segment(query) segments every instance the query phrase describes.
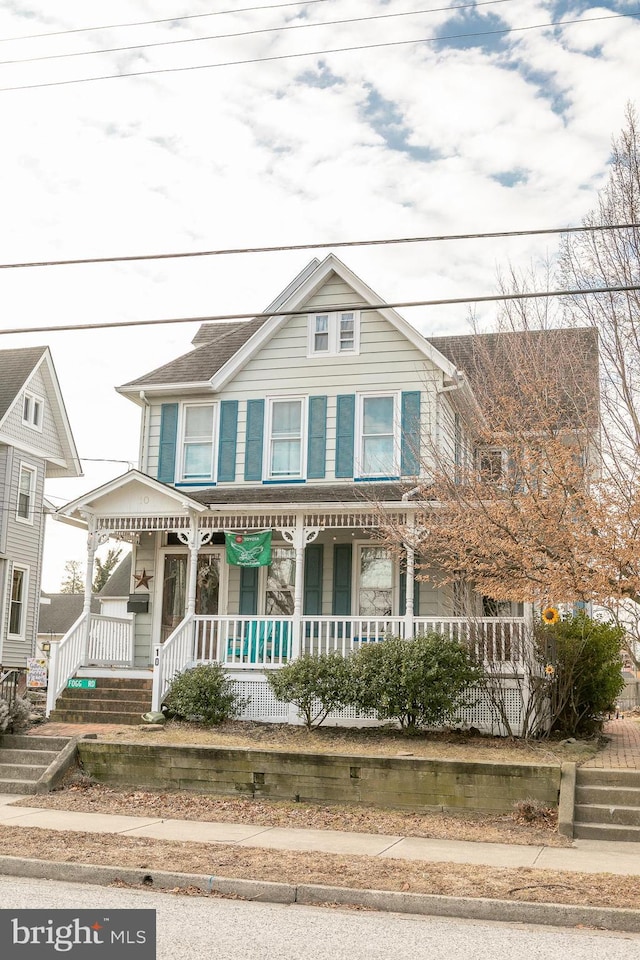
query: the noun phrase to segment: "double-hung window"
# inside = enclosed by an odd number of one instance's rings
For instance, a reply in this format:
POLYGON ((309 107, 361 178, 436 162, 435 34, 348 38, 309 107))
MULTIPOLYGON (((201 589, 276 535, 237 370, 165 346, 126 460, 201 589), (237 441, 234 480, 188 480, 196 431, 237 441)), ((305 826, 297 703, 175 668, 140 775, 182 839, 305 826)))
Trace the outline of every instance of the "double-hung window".
POLYGON ((214 460, 215 404, 184 404, 183 409, 182 432, 182 454, 181 481, 195 483, 214 479, 214 460))
POLYGON ((9 627, 8 631, 11 636, 24 637, 25 633, 25 612, 27 596, 28 578, 28 568, 14 565, 12 573, 9 618, 9 627))
POLYGON ((309 315, 309 355, 313 356, 349 354, 359 353, 359 324, 360 316, 359 311, 338 311, 336 312, 317 313, 309 315))
POLYGON ((394 393, 381 395, 364 395, 360 396, 359 417, 359 476, 364 477, 393 477, 399 475, 399 438, 398 395, 394 393))
POLYGON ((270 399, 269 404, 269 430, 267 474, 268 479, 276 480, 299 479, 303 478, 304 462, 304 402, 302 398, 289 398, 285 399, 270 399))
POLYGON ((22 422, 30 427, 42 432, 42 428, 44 405, 44 400, 40 397, 30 392, 25 392, 23 399, 22 422))
POLYGON ((36 469, 25 464, 20 464, 19 478, 18 483, 18 493, 16 515, 16 519, 21 522, 33 524, 34 520, 34 507, 36 480, 37 474, 36 469))

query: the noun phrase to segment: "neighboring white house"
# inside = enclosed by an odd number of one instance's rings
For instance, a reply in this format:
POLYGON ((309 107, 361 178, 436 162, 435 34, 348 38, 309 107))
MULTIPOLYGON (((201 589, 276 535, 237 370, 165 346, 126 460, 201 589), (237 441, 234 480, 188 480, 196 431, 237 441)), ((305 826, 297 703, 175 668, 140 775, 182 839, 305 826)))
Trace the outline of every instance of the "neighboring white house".
MULTIPOLYGON (((135 618, 125 640, 126 625, 111 629, 94 618, 64 640, 65 659, 52 686, 50 704, 71 674, 89 664, 154 670, 154 704, 157 708, 175 672, 198 660, 222 660, 251 701, 245 716, 279 721, 287 717, 265 683, 265 673, 303 652, 350 651, 392 633, 410 638, 431 628, 466 637, 469 613, 475 614, 474 636, 481 655, 504 664, 507 672, 519 669, 526 620, 522 607, 483 608, 481 596, 468 608, 469 591, 415 581, 412 546, 398 562, 375 538, 381 507, 410 529, 421 506, 411 500, 417 480, 428 475, 432 450, 452 460, 471 453, 472 439, 465 418, 475 402, 472 386, 455 357, 470 338, 442 338, 435 347, 391 308, 369 309, 382 300, 334 255, 313 260, 267 308, 264 316, 250 321, 202 324, 189 353, 117 389, 141 411, 140 470, 134 470, 62 507, 64 516, 88 518, 91 564, 97 546, 111 536, 132 542, 132 577, 128 608, 135 618), (263 567, 228 563, 224 533, 240 539, 266 531, 272 534, 271 562, 263 567)), ((473 715, 476 725, 491 726, 491 717, 473 715)), ((514 712, 521 708, 514 688, 514 712)))
POLYGON ((28 657, 34 655, 39 611, 42 555, 45 525, 44 484, 48 477, 81 477, 80 465, 50 352, 48 346, 0 351, 0 667, 5 668, 24 668, 28 657))

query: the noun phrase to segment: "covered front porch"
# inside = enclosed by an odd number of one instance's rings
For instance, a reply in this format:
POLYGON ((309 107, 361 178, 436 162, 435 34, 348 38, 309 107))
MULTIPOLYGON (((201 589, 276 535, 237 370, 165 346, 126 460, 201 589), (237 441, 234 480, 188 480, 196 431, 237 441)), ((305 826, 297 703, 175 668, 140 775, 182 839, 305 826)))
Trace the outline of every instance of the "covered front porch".
MULTIPOLYGON (((374 505, 359 492, 357 500, 305 503, 300 491, 287 491, 293 502, 285 504, 247 501, 237 505, 238 490, 206 491, 221 502, 207 504, 134 471, 65 509, 88 524, 88 569, 84 614, 51 653, 48 710, 71 677, 84 668, 107 668, 114 674, 143 669, 153 670, 153 708, 158 710, 174 676, 191 664, 220 661, 254 703, 247 714, 258 720, 281 718, 282 708, 265 707, 266 673, 304 654, 338 651, 344 655, 391 635, 410 639, 431 630, 468 642, 479 659, 520 677, 524 669, 525 618, 508 609, 489 617, 481 602, 467 591, 416 580, 414 549, 407 543, 400 562, 375 538, 380 524, 379 508, 395 512, 397 520, 412 525, 412 509, 396 490, 394 500, 374 505), (132 542, 131 611, 121 616, 90 613, 91 570, 97 546, 111 537, 132 542), (264 531, 272 532, 271 563, 258 567, 233 566, 226 561, 224 532, 241 536, 264 531)), ((251 492, 274 499, 273 490, 251 492)))

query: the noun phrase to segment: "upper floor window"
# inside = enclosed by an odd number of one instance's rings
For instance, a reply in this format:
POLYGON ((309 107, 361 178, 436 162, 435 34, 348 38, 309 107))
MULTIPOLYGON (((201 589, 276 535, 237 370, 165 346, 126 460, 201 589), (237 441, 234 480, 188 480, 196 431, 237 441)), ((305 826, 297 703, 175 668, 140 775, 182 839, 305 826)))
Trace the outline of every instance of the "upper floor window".
POLYGON ((498 448, 486 448, 478 452, 478 469, 482 480, 490 482, 498 482, 503 480, 506 474, 506 452, 498 448))
POLYGON ((37 474, 36 469, 25 464, 21 464, 19 474, 16 519, 22 522, 33 524, 34 516, 34 509, 36 478, 37 474))
POLYGON ((383 395, 364 395, 360 397, 359 422, 359 464, 358 475, 365 477, 390 477, 399 475, 399 438, 398 397, 396 393, 383 395))
POLYGON ((12 573, 9 619, 9 634, 14 636, 23 637, 25 633, 25 611, 27 596, 28 568, 24 567, 14 566, 12 573))
POLYGON ((214 418, 215 404, 185 404, 183 408, 182 425, 182 450, 180 480, 194 482, 212 480, 214 475, 214 418))
POLYGON ((32 428, 41 431, 43 419, 44 401, 43 399, 30 392, 25 392, 23 400, 22 422, 32 428))
POLYGON ((304 457, 304 402, 302 398, 288 399, 273 399, 269 401, 268 441, 267 446, 268 456, 267 473, 268 479, 294 479, 303 477, 304 457))
POLYGON ((309 355, 335 355, 345 353, 357 353, 359 349, 359 322, 360 316, 358 311, 339 311, 333 312, 310 314, 309 319, 309 355))

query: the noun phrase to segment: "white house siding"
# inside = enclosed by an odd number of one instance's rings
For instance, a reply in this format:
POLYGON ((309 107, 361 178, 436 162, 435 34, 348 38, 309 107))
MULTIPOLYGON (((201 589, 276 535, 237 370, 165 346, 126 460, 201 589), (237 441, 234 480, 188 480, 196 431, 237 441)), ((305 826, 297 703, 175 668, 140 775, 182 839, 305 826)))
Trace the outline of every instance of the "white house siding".
POLYGON ((25 388, 27 392, 32 392, 44 400, 42 432, 22 423, 24 391, 20 393, 15 404, 6 419, 3 429, 5 435, 16 441, 18 445, 30 448, 36 447, 44 456, 56 458, 64 458, 64 452, 60 442, 60 434, 61 426, 54 417, 52 410, 52 405, 49 398, 53 395, 53 388, 49 377, 44 375, 42 366, 36 372, 30 380, 25 388))
MULTIPOLYGON (((236 375, 215 400, 233 399, 239 401, 236 485, 244 483, 244 446, 246 426, 246 400, 283 395, 327 395, 327 456, 325 481, 310 481, 316 483, 334 481, 336 399, 338 395, 352 393, 416 390, 421 392, 421 420, 424 432, 432 432, 435 421, 435 390, 442 382, 442 373, 415 347, 378 312, 362 313, 360 329, 360 351, 358 355, 308 357, 308 323, 306 315, 291 318, 236 375)), ((328 309, 332 305, 359 301, 356 295, 346 284, 329 281, 309 300, 308 309, 328 309)), ((150 412, 148 473, 154 477, 157 473, 161 399, 150 412)), ((211 394, 198 399, 214 399, 211 394)), ((199 398, 189 397, 190 402, 199 398)))
POLYGON ((11 558, 7 565, 7 574, 5 580, 5 601, 2 628, 2 649, 0 653, 0 660, 4 666, 25 666, 27 657, 31 656, 34 649, 39 608, 40 588, 40 575, 44 528, 44 517, 42 509, 45 467, 44 461, 12 449, 9 459, 10 491, 8 500, 6 549, 7 557, 11 558), (25 607, 25 616, 23 636, 19 638, 8 637, 9 611, 13 565, 28 567, 27 593, 24 599, 25 607), (36 468, 37 473, 32 524, 22 523, 16 519, 17 497, 20 463, 36 468))
MULTIPOLYGON (((9 479, 8 472, 9 448, 5 445, 0 444, 0 550, 0 554, 6 553, 6 536, 8 517, 7 505, 9 502, 9 496, 8 483, 9 479)), ((3 590, 0 585, 0 597, 3 590)))

